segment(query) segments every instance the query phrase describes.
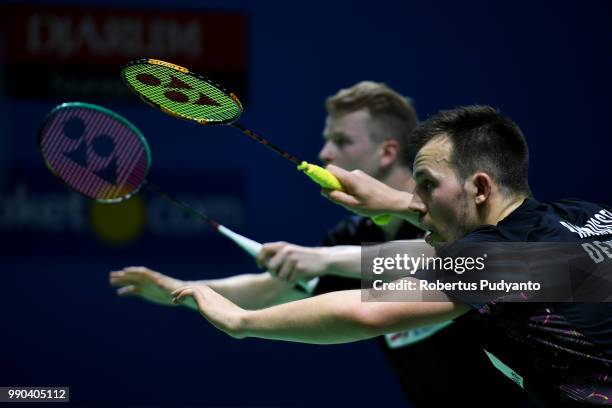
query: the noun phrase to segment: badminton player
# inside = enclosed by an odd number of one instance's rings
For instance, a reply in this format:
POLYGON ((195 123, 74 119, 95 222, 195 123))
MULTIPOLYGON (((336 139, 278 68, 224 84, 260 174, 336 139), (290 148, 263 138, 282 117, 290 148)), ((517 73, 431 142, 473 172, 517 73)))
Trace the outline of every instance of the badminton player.
MULTIPOLYGON (((305 293, 296 289, 292 284, 299 279, 320 278, 313 295, 360 287, 360 246, 362 242, 381 242, 400 239, 413 239, 422 236, 422 232, 411 224, 397 217, 385 226, 376 226, 368 217, 354 216, 343 221, 325 234, 322 247, 308 248, 282 242, 266 244, 258 257, 259 263, 267 267, 269 273, 240 275, 224 279, 193 282, 183 282, 144 268, 128 268, 111 274, 111 283, 121 286, 119 293, 125 295, 138 295, 153 301, 170 304, 169 292, 187 284, 205 284, 245 309, 257 309, 307 297, 305 293)), ((469 322, 453 324, 447 322, 419 329, 387 334, 378 338, 407 398, 415 406, 431 406, 443 404, 468 404, 472 406, 490 406, 494 402, 499 406, 529 406, 526 396, 492 366, 481 346, 469 340, 479 328, 469 322), (477 380, 483 387, 478 394, 464 392, 477 380), (496 400, 499 394, 506 395, 502 401, 496 400), (472 375, 465 375, 466 366, 472 375)), ((418 123, 417 115, 410 101, 383 84, 365 81, 343 90, 327 99, 326 106, 328 114, 324 131, 325 143, 319 155, 321 161, 351 170, 359 169, 397 190, 412 191, 415 184, 410 170, 413 159, 407 152, 412 132, 418 123)))
MULTIPOLYGON (((338 291, 261 310, 249 311, 242 309, 208 287, 191 285, 172 292, 177 302, 195 299, 202 315, 218 328, 237 338, 251 337, 324 344, 349 342, 454 319, 474 319, 492 337, 470 336, 468 341, 489 346, 501 363, 498 368, 528 392, 533 401, 545 407, 581 406, 609 406, 612 399, 610 368, 612 364, 612 303, 514 303, 492 302, 485 304, 470 303, 457 293, 438 293, 440 302, 362 302, 360 290, 338 291)), ((569 242, 584 243, 594 240, 608 242, 612 240, 611 216, 612 208, 577 200, 566 200, 547 203, 537 201, 532 197, 528 182, 528 151, 526 142, 518 126, 492 108, 475 106, 442 112, 420 125, 414 132, 416 155, 413 168, 417 186, 414 194, 393 189, 360 171, 347 172, 333 166, 327 166, 342 182, 346 192, 326 192, 330 199, 365 216, 387 213, 398 215, 418 213, 421 221, 431 232, 426 241, 433 245, 466 242, 569 242)), ((474 381, 470 392, 481 392, 480 382, 474 381)), ((501 402, 506 396, 501 394, 497 396, 501 402)))

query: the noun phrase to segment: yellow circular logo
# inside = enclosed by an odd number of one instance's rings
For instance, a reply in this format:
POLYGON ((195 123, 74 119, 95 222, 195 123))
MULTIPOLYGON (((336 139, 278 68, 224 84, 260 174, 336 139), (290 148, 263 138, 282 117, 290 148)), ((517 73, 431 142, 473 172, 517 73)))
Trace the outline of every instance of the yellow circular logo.
POLYGON ((136 240, 141 234, 146 222, 146 208, 142 199, 138 196, 135 196, 124 202, 113 204, 105 204, 92 202, 90 208, 90 224, 95 235, 102 241, 108 244, 118 246, 128 244, 136 240))

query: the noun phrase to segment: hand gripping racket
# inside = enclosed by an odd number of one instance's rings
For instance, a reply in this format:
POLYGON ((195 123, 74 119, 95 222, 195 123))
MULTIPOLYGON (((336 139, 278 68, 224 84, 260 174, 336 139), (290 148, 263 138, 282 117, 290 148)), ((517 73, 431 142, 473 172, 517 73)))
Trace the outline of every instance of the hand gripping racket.
MULTIPOLYGON (((38 146, 47 167, 51 172, 72 189, 89 198, 101 203, 117 203, 127 200, 145 186, 185 209, 190 213, 204 220, 219 233, 228 238, 254 258, 260 250, 262 245, 231 230, 212 219, 204 213, 175 198, 165 194, 155 185, 147 180, 152 161, 149 147, 142 133, 131 122, 114 112, 96 105, 76 102, 62 104, 56 107, 47 115, 38 137, 38 146)), ((308 282, 298 282, 299 286, 310 294, 317 282, 312 280, 308 282)))
MULTIPOLYGON (((178 118, 195 122, 204 125, 215 125, 228 124, 297 165, 297 169, 303 172, 323 188, 335 190, 343 190, 341 183, 333 174, 321 167, 301 160, 274 145, 267 140, 236 122, 243 110, 242 104, 237 97, 206 77, 192 72, 186 68, 170 63, 154 59, 141 59, 129 63, 122 68, 122 77, 127 86, 145 102, 163 112, 178 118)), ((380 225, 388 223, 390 219, 390 215, 380 215, 373 218, 374 222, 380 225)))

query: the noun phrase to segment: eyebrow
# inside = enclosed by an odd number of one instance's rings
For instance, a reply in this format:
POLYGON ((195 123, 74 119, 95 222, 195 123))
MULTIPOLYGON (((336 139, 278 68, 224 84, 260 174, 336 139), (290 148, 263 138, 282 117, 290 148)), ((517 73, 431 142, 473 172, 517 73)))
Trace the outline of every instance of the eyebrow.
POLYGON ((419 169, 414 172, 414 178, 417 179, 421 179, 425 177, 432 178, 434 177, 428 169, 419 169))
POLYGON ((329 140, 329 139, 341 137, 345 138, 349 138, 349 137, 346 133, 340 132, 332 132, 330 133, 323 133, 323 135, 322 135, 325 140, 329 140))

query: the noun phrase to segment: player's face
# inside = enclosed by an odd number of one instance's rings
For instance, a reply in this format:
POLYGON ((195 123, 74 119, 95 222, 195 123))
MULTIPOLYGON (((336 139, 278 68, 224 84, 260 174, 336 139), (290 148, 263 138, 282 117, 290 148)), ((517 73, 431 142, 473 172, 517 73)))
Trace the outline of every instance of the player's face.
POLYGON ((476 226, 477 221, 475 205, 471 204, 464 184, 460 179, 450 162, 452 147, 451 141, 444 137, 437 137, 428 142, 418 153, 415 160, 413 169, 417 187, 411 208, 420 213, 420 222, 431 232, 425 240, 432 245, 437 246, 453 242, 459 239, 476 226))
POLYGON ((319 154, 320 160, 326 164, 333 164, 348 170, 360 169, 373 177, 377 177, 379 170, 379 144, 372 141, 370 135, 370 126, 372 119, 368 109, 364 108, 356 111, 341 115, 328 116, 323 134, 325 143, 319 154))

